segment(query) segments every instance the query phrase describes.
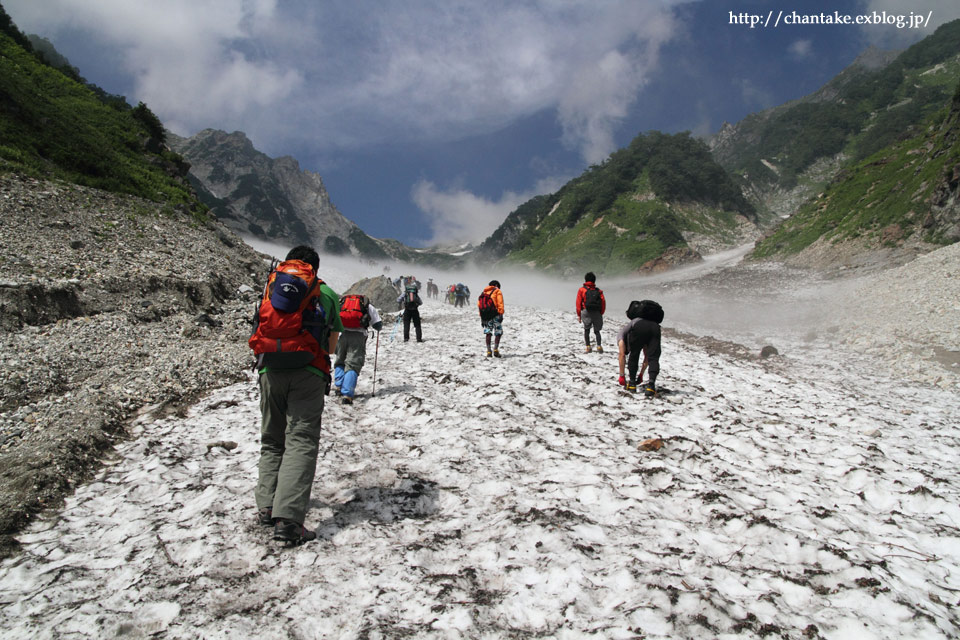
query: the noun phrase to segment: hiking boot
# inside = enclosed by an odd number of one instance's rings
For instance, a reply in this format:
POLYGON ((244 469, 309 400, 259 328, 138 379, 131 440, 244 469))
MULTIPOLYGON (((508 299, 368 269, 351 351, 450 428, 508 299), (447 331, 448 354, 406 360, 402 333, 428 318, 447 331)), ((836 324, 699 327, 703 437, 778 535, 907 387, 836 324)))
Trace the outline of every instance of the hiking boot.
POLYGON ((657 394, 654 382, 648 382, 644 387, 644 397, 653 397, 657 395, 657 394))
POLYGON ((493 354, 493 356, 497 358, 501 358, 501 355, 498 349, 494 349, 493 354))
POLYGON ((342 393, 340 387, 335 387, 333 388, 335 396, 339 397, 340 395, 341 397, 342 393))
POLYGON ((354 401, 352 397, 348 396, 342 396, 341 402, 345 405, 352 405, 354 401))
POLYGON ((591 345, 587 344, 585 348, 585 353, 591 353, 592 349, 591 345))
POLYGON ((285 546, 295 546, 316 539, 316 532, 307 530, 302 524, 281 518, 277 520, 274 530, 273 540, 284 543, 285 546))
POLYGON ((265 507, 258 510, 257 519, 260 524, 266 526, 270 526, 274 525, 274 521, 272 515, 272 507, 265 507))
POLYGON ((486 357, 490 357, 494 354, 493 353, 492 351, 488 349, 486 352, 486 357))
POLYGON ((603 353, 603 349, 601 345, 598 344, 596 349, 597 353, 603 353))
POLYGON ((637 387, 635 381, 628 381, 625 386, 625 390, 632 392, 636 392, 637 387))

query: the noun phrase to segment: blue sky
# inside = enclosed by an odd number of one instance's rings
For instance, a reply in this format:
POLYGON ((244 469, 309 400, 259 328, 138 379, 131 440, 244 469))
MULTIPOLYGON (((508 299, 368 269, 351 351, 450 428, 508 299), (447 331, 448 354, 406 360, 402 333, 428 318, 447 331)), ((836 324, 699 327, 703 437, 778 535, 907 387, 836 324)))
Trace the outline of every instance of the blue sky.
POLYGON ((539 193, 548 193, 644 131, 712 133, 723 123, 812 92, 841 70, 869 45, 902 49, 960 14, 957 0, 842 0, 835 2, 580 0, 352 0, 348 1, 284 0, 3 0, 3 5, 22 31, 47 37, 86 77, 106 90, 148 104, 172 131, 187 136, 205 128, 245 131, 259 150, 272 156, 293 155, 304 169, 321 174, 336 207, 372 236, 396 238, 413 245, 483 240, 518 204, 539 193), (932 16, 926 29, 900 29, 892 25, 785 25, 763 28, 731 23, 730 14, 777 15, 788 14, 912 15, 932 16))

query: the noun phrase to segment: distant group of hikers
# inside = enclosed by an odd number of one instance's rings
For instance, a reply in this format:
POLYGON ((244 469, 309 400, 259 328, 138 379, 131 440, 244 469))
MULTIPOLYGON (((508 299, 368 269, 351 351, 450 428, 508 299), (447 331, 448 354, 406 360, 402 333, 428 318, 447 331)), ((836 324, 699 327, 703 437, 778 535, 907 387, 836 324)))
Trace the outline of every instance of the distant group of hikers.
MULTIPOLYGON (((318 276, 319 256, 313 248, 302 244, 290 250, 283 261, 272 269, 257 307, 249 346, 253 349, 260 390, 261 428, 261 451, 255 495, 258 522, 273 527, 273 540, 295 546, 317 538, 304 524, 317 462, 322 415, 326 396, 332 389, 345 405, 353 403, 358 376, 364 364, 369 328, 377 332, 377 345, 383 324, 377 309, 365 295, 353 294, 340 297, 318 276)), ((660 327, 664 311, 655 301, 632 301, 626 312, 629 321, 618 331, 619 384, 634 392, 647 369, 650 377, 643 386, 646 397, 656 396, 660 351, 660 327)), ((603 353, 601 338, 606 302, 603 291, 596 287, 596 275, 589 271, 577 292, 575 306, 578 322, 583 325, 586 353, 592 352, 591 333, 595 339, 597 353, 603 353)), ((485 339, 486 356, 500 358, 500 344, 503 333, 504 301, 499 280, 491 280, 478 297, 477 306, 485 339)), ((397 300, 404 324, 404 340, 408 342, 411 322, 418 342, 422 342, 420 282, 410 276, 398 278, 393 285, 403 288, 397 300)), ((447 289, 456 306, 464 306, 470 289, 459 283, 447 289)), ((439 288, 428 280, 427 297, 439 297, 439 288)))

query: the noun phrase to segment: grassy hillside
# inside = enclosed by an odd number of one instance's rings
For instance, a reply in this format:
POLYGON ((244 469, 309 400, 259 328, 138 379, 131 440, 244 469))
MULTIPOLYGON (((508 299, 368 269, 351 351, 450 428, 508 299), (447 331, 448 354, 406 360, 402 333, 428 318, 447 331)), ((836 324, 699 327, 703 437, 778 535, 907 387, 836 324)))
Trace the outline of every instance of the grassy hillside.
POLYGON ((796 184, 802 173, 820 158, 829 157, 842 152, 854 162, 859 162, 891 144, 921 134, 925 121, 947 102, 960 77, 960 20, 941 26, 935 33, 906 50, 891 63, 877 69, 851 67, 813 96, 748 117, 736 125, 736 135, 715 150, 719 160, 727 169, 756 185, 769 184, 790 188, 796 184))
POLYGON ((755 258, 798 253, 821 238, 835 242, 855 239, 866 247, 898 245, 916 235, 925 242, 937 244, 949 243, 958 240, 947 231, 956 224, 956 212, 949 209, 933 212, 938 203, 935 192, 956 190, 956 176, 960 166, 960 86, 957 86, 950 108, 944 106, 938 114, 928 119, 923 135, 897 142, 876 152, 864 160, 843 170, 821 195, 803 205, 798 212, 785 221, 769 236, 759 243, 753 253, 755 258))
POLYGON ((42 56, 35 55, 28 40, 22 36, 0 7, 0 161, 0 170, 15 170, 38 176, 56 178, 109 191, 136 195, 174 205, 184 203, 201 216, 205 208, 197 202, 190 188, 181 178, 186 169, 179 155, 171 152, 163 145, 163 128, 158 120, 143 103, 132 109, 123 101, 104 101, 90 88, 80 81, 45 63, 42 56))
POLYGON ((653 132, 635 138, 627 148, 616 151, 601 165, 595 165, 552 195, 537 197, 520 206, 480 247, 479 253, 548 270, 589 268, 607 275, 632 271, 672 247, 685 247, 684 230, 718 237, 734 232, 737 215, 754 216, 754 212, 730 177, 711 157, 705 145, 686 134, 669 135, 653 132))

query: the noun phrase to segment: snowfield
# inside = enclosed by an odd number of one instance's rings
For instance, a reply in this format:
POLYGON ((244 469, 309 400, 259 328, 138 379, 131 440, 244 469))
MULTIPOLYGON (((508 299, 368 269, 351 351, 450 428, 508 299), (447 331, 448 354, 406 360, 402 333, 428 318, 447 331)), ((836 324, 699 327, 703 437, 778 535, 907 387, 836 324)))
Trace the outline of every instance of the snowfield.
POLYGON ((256 524, 253 496, 259 447, 258 393, 254 379, 215 392, 181 416, 144 416, 97 480, 79 488, 63 509, 34 524, 20 537, 24 553, 0 565, 0 638, 582 638, 950 638, 960 636, 960 483, 958 479, 960 398, 951 391, 876 375, 872 361, 828 352, 758 359, 718 342, 665 334, 659 398, 628 394, 617 385, 615 336, 622 314, 608 310, 604 354, 582 354, 582 334, 573 314, 520 306, 507 289, 503 359, 486 358, 477 314, 430 301, 423 307, 425 343, 405 342, 389 321, 380 337, 376 393, 372 396, 374 338, 353 407, 329 397, 308 525, 320 538, 292 550, 274 546, 270 529, 256 524), (660 450, 640 450, 641 441, 661 438, 660 450))

